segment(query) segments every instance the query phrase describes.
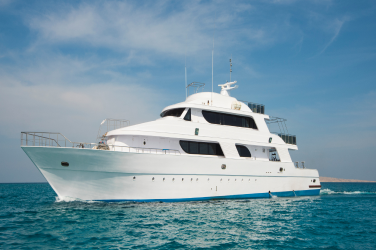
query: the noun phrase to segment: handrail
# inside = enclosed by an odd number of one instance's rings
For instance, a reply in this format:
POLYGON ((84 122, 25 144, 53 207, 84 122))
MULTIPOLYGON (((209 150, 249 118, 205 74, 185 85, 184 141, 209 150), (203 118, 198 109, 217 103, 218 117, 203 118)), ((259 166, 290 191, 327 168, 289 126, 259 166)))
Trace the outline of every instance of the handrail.
POLYGON ((257 103, 250 102, 242 100, 238 100, 241 102, 245 103, 252 111, 252 112, 256 113, 265 114, 265 105, 257 103))
POLYGON ((114 151, 119 151, 124 152, 124 149, 128 149, 128 152, 147 153, 147 150, 150 154, 154 150, 157 155, 160 151, 161 154, 171 154, 172 151, 175 155, 177 154, 181 154, 179 150, 171 149, 150 148, 136 147, 122 146, 109 144, 109 150, 114 151), (116 150, 116 148, 121 148, 121 150, 116 150), (133 150, 135 151, 132 151, 133 150))
POLYGON ((285 143, 295 145, 297 144, 296 135, 281 133, 276 132, 272 132, 270 133, 275 134, 279 136, 285 143))
POLYGON ((21 132, 21 146, 32 146, 55 147, 68 147, 73 147, 86 148, 96 150, 106 150, 126 152, 146 153, 165 154, 180 154, 180 150, 171 149, 149 148, 137 147, 121 146, 110 144, 91 143, 81 142, 72 142, 66 137, 62 134, 57 132, 21 132))
POLYGON ((73 142, 66 137, 62 134, 57 132, 21 132, 21 146, 40 146, 59 147, 63 147, 62 144, 65 147, 69 146, 70 143, 72 147, 86 147, 84 146, 91 148, 97 144, 95 143, 77 142, 73 142))

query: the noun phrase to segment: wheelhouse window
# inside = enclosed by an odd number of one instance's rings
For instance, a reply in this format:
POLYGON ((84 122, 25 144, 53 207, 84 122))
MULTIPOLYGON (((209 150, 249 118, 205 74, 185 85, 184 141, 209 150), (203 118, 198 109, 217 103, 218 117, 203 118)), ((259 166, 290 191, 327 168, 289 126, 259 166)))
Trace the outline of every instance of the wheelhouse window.
POLYGON ((221 113, 203 110, 202 113, 207 122, 214 124, 224 125, 241 127, 257 129, 256 123, 252 117, 249 117, 236 115, 221 113))
POLYGON ((163 111, 160 115, 162 117, 171 116, 180 117, 185 109, 186 108, 178 108, 176 109, 172 109, 163 111))
POLYGON ((191 109, 189 108, 184 118, 184 120, 189 121, 191 121, 191 109))
POLYGON ((240 145, 236 145, 236 147, 240 157, 251 157, 251 154, 249 150, 246 146, 240 145))
POLYGON ((193 154, 210 155, 224 156, 223 152, 219 144, 220 143, 209 143, 203 142, 185 141, 181 140, 180 143, 181 148, 187 153, 189 154, 193 154))

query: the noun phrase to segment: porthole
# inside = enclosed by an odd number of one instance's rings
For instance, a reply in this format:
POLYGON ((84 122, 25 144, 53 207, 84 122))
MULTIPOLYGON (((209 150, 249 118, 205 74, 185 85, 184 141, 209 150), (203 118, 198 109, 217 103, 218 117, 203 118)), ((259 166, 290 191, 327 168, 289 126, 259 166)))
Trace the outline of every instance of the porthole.
POLYGON ((69 163, 67 162, 62 161, 61 164, 62 166, 67 167, 69 166, 69 163))
POLYGON ((154 181, 155 178, 153 176, 152 180, 154 181))
POLYGON ((195 135, 199 135, 199 128, 195 128, 195 135))

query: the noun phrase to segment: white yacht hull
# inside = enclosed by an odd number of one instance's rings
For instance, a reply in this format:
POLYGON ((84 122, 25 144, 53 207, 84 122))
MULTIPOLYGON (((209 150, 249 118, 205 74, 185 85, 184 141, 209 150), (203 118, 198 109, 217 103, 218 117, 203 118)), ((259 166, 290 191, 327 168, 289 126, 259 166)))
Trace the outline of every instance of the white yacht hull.
POLYGON ((86 200, 117 201, 179 201, 238 198, 270 198, 274 196, 296 196, 319 195, 320 189, 319 175, 317 170, 295 168, 292 162, 286 163, 245 159, 230 159, 221 157, 205 156, 134 153, 74 148, 26 146, 22 148, 47 180, 60 199, 71 198, 86 200), (70 163, 68 168, 61 165, 62 161, 70 163), (226 165, 226 169, 222 169, 222 164, 226 165), (280 173, 280 168, 285 169, 280 173))

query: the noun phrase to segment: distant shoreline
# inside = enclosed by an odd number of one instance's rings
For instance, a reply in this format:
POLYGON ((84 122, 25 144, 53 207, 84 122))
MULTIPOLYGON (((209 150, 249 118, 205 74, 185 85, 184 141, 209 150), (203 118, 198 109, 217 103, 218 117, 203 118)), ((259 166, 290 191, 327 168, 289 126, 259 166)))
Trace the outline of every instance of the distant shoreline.
POLYGON ((362 183, 366 182, 371 183, 376 183, 376 181, 362 180, 348 179, 344 179, 329 177, 319 177, 321 183, 322 182, 357 182, 362 183))

